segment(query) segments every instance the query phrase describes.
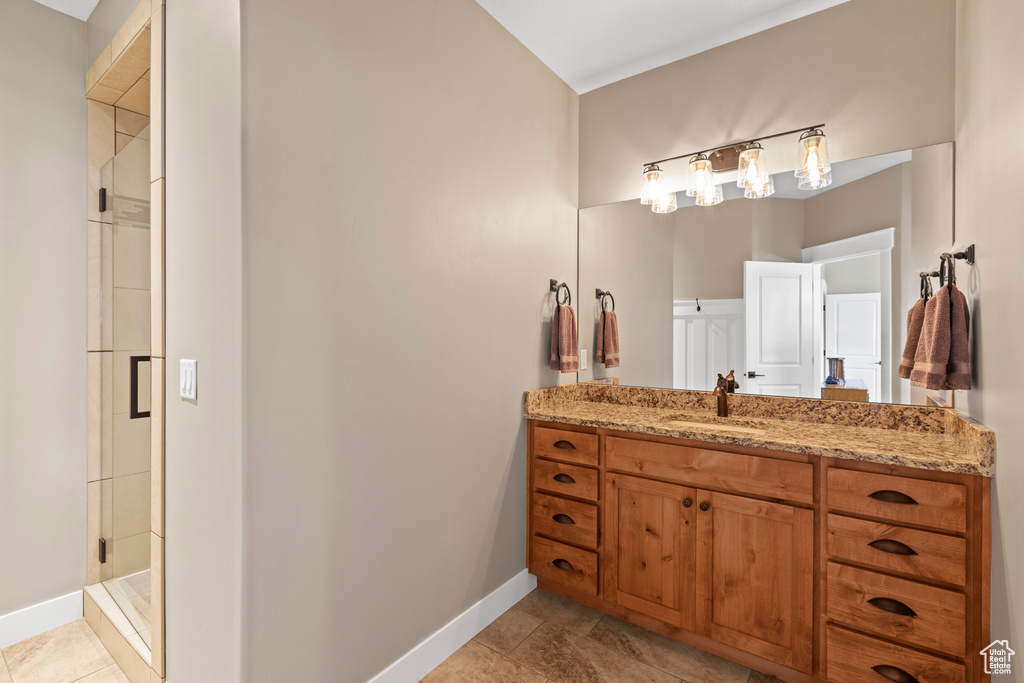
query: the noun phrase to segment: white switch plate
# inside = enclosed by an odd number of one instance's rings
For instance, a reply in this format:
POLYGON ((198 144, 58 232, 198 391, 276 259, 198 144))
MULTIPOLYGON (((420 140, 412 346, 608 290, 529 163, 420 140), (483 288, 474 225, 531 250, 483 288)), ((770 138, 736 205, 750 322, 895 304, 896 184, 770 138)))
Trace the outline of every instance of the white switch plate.
POLYGON ((180 395, 182 398, 195 400, 197 396, 197 360, 180 360, 180 395))
POLYGON ((588 355, 588 351, 585 349, 581 349, 579 353, 580 353, 580 370, 587 370, 588 355))

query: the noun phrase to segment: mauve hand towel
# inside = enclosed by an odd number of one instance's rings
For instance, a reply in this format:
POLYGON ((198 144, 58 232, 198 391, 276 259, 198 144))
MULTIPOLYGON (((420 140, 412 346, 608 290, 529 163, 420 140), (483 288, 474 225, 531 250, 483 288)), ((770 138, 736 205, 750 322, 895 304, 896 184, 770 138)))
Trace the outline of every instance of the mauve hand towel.
POLYGON ((950 356, 951 329, 950 324, 950 293, 948 287, 943 287, 926 303, 921 335, 916 351, 914 365, 910 379, 912 385, 932 390, 939 390, 945 388, 947 366, 950 356))
POLYGON ((595 362, 603 363, 606 368, 619 367, 619 343, 617 327, 617 318, 615 312, 602 310, 599 326, 595 362))
POLYGON ((578 335, 576 315, 571 306, 558 305, 553 316, 552 325, 550 368, 563 373, 573 373, 578 371, 578 335))
POLYGON ((917 301, 909 312, 907 318, 907 339, 901 364, 898 369, 899 377, 909 379, 914 365, 916 352, 920 340, 925 313, 925 300, 922 298, 917 301))
POLYGON ((969 337, 970 315, 965 295, 953 284, 950 288, 950 321, 951 331, 950 352, 946 370, 946 384, 944 388, 956 390, 967 390, 971 389, 972 377, 969 337))

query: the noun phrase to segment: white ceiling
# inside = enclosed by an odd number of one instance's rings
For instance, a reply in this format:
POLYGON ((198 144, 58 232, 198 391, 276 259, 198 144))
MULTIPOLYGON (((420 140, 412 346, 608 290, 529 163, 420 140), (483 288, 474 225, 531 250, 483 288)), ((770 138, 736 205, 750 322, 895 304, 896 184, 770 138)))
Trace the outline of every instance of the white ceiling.
POLYGON ((100 0, 36 0, 38 3, 81 20, 86 21, 100 0))
POLYGON ((847 0, 476 0, 480 5, 579 94, 842 3, 847 0))

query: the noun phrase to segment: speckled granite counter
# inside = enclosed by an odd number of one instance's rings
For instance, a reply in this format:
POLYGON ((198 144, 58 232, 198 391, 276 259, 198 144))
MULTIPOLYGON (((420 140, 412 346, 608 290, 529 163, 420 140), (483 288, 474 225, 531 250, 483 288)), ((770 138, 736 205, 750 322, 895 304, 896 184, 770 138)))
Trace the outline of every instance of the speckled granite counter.
POLYGON ((939 408, 734 394, 729 396, 730 418, 716 418, 715 398, 708 392, 673 390, 582 383, 529 391, 524 393, 524 416, 530 419, 768 449, 958 473, 993 476, 995 439, 994 432, 957 412, 939 408))

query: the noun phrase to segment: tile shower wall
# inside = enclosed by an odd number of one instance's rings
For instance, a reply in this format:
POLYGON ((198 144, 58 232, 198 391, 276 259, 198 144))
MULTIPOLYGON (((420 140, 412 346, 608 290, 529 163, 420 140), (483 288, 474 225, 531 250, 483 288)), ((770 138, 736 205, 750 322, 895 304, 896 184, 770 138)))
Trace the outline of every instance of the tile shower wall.
MULTIPOLYGON (((150 568, 150 418, 131 418, 131 357, 150 356, 150 249, 149 116, 115 106, 89 100, 89 314, 88 347, 90 379, 89 396, 89 545, 88 584, 130 574, 150 568), (99 563, 99 538, 107 539, 107 563, 99 563), (107 188, 107 210, 99 211, 99 188, 107 188)), ((144 360, 138 367, 138 412, 148 412, 150 399, 150 362, 144 360)))

